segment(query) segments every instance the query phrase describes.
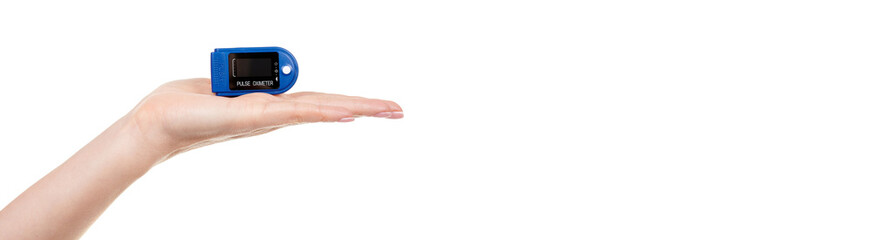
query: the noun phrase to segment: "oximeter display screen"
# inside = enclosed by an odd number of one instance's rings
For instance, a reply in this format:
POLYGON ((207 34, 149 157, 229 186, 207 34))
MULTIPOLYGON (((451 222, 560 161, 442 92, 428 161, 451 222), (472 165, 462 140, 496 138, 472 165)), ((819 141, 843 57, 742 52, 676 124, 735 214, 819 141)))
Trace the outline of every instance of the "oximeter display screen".
POLYGON ((272 60, 268 58, 252 58, 248 59, 240 58, 235 61, 236 68, 235 76, 240 77, 268 77, 272 76, 272 60))
POLYGON ((279 72, 278 53, 274 52, 259 52, 255 53, 230 53, 228 57, 229 61, 230 80, 229 85, 231 90, 277 89, 279 86, 279 72))

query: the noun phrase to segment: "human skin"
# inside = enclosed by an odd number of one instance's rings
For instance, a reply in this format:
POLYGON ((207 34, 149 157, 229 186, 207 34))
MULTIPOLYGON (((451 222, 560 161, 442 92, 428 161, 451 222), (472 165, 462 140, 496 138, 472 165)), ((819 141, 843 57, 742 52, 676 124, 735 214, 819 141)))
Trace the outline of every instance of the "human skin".
POLYGON ((316 122, 350 122, 360 115, 395 119, 404 117, 399 104, 390 101, 312 92, 275 95, 255 93, 232 98, 215 96, 210 90, 210 79, 199 78, 175 81, 162 85, 146 97, 134 108, 62 164, 25 191, 0 212, 0 239, 78 239, 87 229, 126 188, 156 165, 179 153, 218 142, 262 134, 289 125, 316 122))

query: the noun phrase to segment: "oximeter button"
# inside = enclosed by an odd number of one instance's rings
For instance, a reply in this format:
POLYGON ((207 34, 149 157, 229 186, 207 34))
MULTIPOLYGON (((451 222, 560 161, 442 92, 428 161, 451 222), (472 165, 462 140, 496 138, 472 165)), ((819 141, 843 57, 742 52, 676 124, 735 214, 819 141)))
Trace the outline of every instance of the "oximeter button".
POLYGON ((289 74, 291 71, 291 67, 289 66, 286 66, 282 67, 282 73, 285 74, 289 74))

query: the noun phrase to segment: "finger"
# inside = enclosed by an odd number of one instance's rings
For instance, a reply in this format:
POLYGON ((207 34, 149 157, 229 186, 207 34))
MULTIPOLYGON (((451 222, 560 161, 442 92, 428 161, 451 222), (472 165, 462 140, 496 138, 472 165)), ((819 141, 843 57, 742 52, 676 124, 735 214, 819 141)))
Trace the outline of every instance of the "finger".
POLYGON ((353 112, 341 107, 322 105, 318 105, 301 102, 289 101, 273 101, 264 103, 263 107, 259 111, 255 110, 250 113, 249 118, 255 120, 258 127, 288 125, 293 124, 319 122, 344 122, 353 121, 353 112))
POLYGON ((391 118, 403 118, 403 110, 398 104, 392 101, 376 99, 371 99, 360 97, 321 93, 306 92, 301 93, 287 94, 279 97, 295 101, 313 104, 346 108, 353 112, 357 116, 369 116, 391 118))

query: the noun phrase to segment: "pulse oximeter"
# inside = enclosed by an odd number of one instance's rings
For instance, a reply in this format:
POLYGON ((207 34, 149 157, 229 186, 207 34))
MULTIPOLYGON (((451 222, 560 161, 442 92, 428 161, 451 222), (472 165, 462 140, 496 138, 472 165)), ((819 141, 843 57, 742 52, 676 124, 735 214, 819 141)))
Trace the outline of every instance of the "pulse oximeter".
POLYGON ((219 96, 236 96, 256 92, 263 92, 271 94, 280 94, 287 91, 294 85, 298 75, 297 63, 293 55, 285 49, 278 47, 249 47, 245 48, 217 48, 211 54, 211 76, 212 92, 219 96))

